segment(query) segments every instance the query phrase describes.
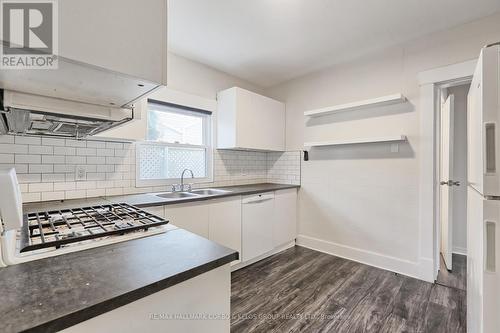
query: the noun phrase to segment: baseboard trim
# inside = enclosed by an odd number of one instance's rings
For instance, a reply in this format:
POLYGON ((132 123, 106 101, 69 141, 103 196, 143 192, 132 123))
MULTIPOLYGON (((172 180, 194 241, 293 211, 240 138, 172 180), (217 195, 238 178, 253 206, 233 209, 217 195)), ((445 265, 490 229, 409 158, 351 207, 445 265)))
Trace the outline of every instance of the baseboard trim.
POLYGON ((368 265, 419 279, 430 282, 434 282, 433 273, 433 268, 432 259, 428 258, 421 258, 418 262, 414 262, 361 249, 355 248, 340 244, 304 235, 297 236, 297 245, 305 247, 314 250, 344 258, 368 265))
POLYGON ((232 272, 257 262, 268 257, 295 246, 296 244, 295 240, 277 247, 270 251, 257 257, 250 260, 244 262, 240 262, 231 266, 231 270, 232 272))
POLYGON ((467 256, 467 250, 466 248, 454 246, 452 250, 452 253, 459 254, 459 255, 463 255, 467 256))

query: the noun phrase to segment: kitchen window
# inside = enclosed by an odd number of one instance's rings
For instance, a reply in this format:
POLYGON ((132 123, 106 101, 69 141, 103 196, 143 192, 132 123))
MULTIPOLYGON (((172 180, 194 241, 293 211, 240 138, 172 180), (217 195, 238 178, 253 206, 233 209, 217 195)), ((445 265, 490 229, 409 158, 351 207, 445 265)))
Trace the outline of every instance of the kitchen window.
MULTIPOLYGON (((188 178, 185 183, 196 183, 212 181, 211 112, 148 99, 147 118, 147 128, 146 141, 137 144, 137 163, 136 178, 137 186, 152 186, 179 183, 181 174, 184 169, 189 169, 193 171, 195 179, 188 178)), ((185 176, 190 177, 189 173, 185 176)))

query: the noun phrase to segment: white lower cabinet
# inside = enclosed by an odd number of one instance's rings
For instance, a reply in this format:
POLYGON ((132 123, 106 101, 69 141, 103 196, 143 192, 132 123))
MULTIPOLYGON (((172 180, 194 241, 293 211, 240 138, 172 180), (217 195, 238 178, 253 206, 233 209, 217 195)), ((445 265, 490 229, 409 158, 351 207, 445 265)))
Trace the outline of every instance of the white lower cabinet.
POLYGON ((288 189, 277 191, 275 193, 274 208, 273 231, 273 246, 277 247, 292 241, 297 237, 297 213, 296 209, 297 205, 297 190, 293 188, 294 189, 288 189))
POLYGON ((209 238, 209 201, 205 201, 201 202, 193 202, 180 204, 168 205, 164 206, 165 210, 164 216, 170 221, 169 223, 183 229, 187 230, 205 238, 209 238))
POLYGON ((241 200, 239 195, 234 197, 224 198, 210 201, 209 208, 209 239, 219 244, 239 252, 240 260, 234 261, 231 263, 234 264, 241 262, 241 200))
POLYGON ((169 220, 169 224, 189 231, 239 252, 240 259, 231 263, 232 265, 240 263, 235 269, 243 267, 245 263, 290 243, 294 241, 297 235, 297 190, 293 188, 272 192, 268 192, 246 196, 234 196, 204 201, 143 208, 144 210, 169 220))
POLYGON ((164 206, 151 206, 153 207, 149 207, 141 208, 141 209, 152 214, 160 217, 165 218, 165 210, 164 206))

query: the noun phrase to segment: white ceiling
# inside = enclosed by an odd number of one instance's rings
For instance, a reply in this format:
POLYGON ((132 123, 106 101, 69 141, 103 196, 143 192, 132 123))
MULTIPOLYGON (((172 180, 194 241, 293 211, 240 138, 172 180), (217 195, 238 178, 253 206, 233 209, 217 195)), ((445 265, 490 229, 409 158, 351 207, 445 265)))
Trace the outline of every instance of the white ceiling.
POLYGON ((500 11, 500 0, 169 0, 169 46, 171 51, 177 54, 213 67, 264 87, 271 86, 322 68, 430 33, 458 25, 500 11))

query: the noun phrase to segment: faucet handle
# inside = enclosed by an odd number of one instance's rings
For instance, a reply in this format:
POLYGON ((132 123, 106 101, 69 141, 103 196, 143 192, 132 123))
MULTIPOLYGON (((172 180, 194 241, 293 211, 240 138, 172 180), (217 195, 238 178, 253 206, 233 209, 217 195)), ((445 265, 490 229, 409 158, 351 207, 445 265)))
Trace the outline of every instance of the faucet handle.
POLYGON ((177 184, 172 184, 171 187, 171 191, 174 192, 178 191, 178 189, 179 185, 177 184))

